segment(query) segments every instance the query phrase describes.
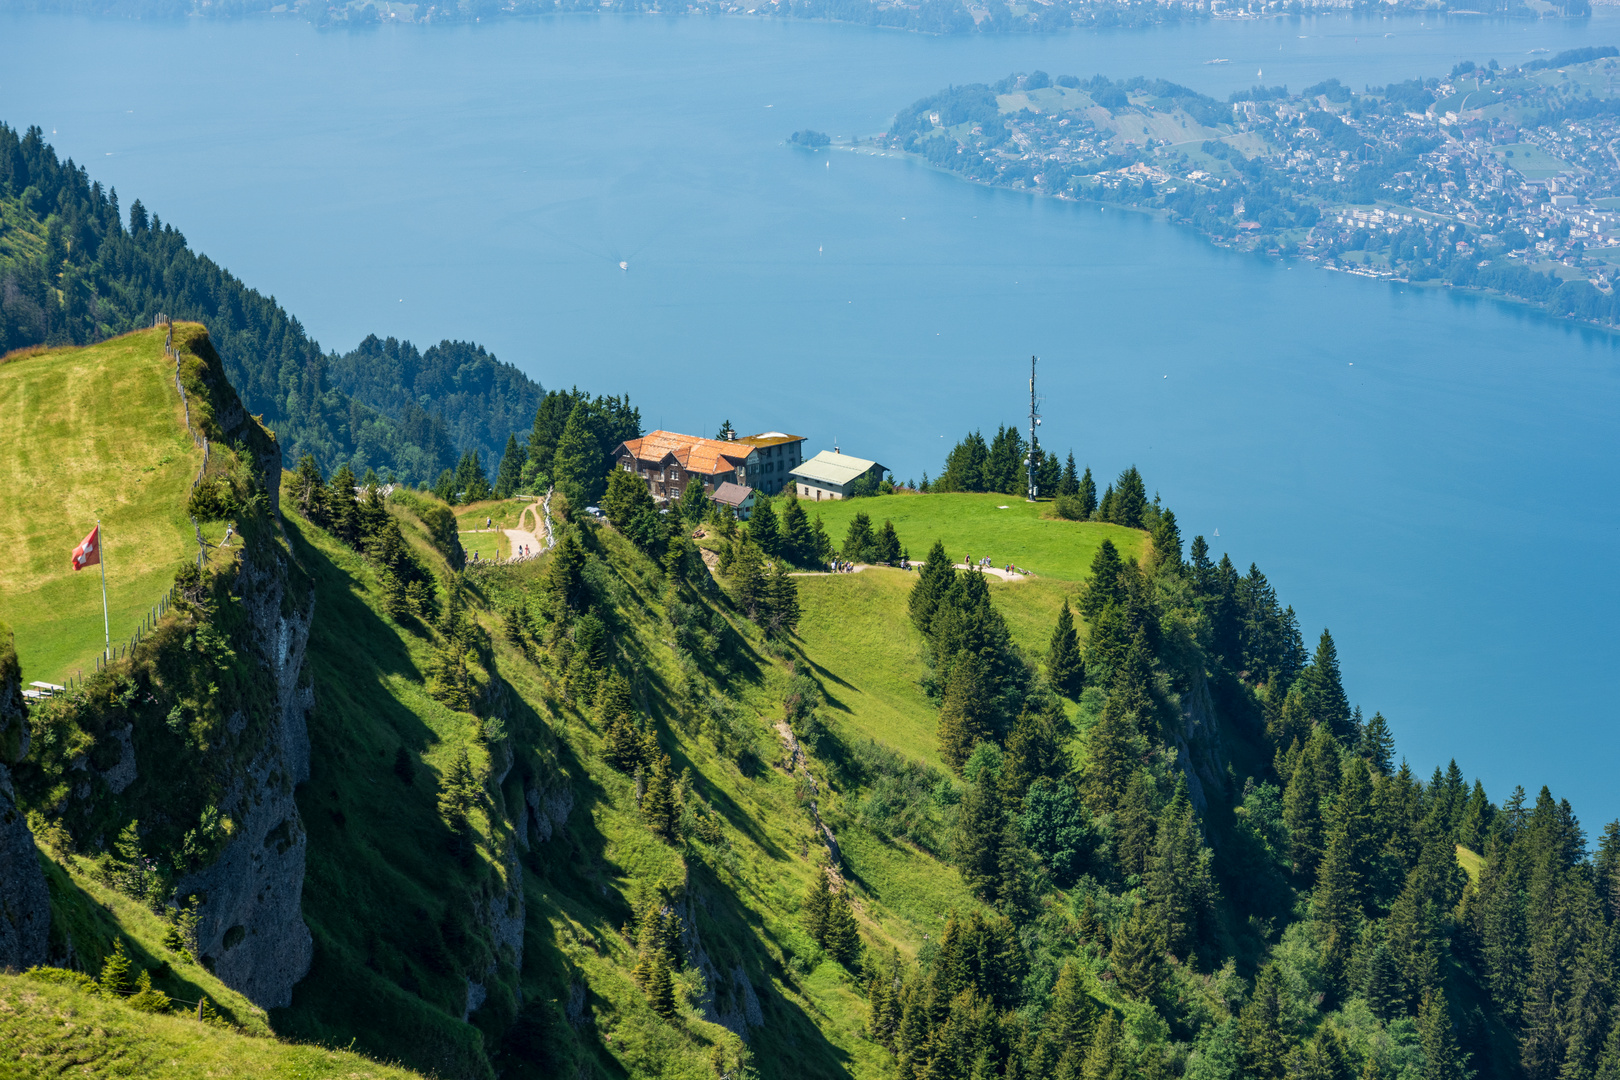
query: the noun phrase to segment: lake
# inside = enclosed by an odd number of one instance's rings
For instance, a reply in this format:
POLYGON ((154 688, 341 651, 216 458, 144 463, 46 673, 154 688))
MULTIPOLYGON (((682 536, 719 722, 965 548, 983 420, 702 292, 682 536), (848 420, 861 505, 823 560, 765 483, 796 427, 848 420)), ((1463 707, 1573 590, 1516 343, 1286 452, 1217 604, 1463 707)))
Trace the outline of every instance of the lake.
POLYGON ((1134 462, 1183 524, 1245 567, 1255 560, 1299 613, 1309 642, 1332 627, 1352 701, 1391 719, 1402 751, 1423 775, 1452 755, 1500 801, 1516 783, 1570 797, 1592 833, 1620 810, 1609 772, 1620 751, 1605 675, 1620 639, 1614 422, 1620 402, 1617 339, 1507 305, 1236 255, 1148 217, 978 187, 899 159, 790 150, 783 137, 800 127, 862 136, 883 130, 896 109, 949 83, 993 80, 1011 71, 1162 76, 1220 96, 1258 81, 1297 88, 1333 76, 1355 86, 1444 73, 1458 59, 1520 61, 1531 51, 1620 42, 1620 15, 1567 23, 1329 17, 1007 38, 930 38, 847 26, 738 19, 581 16, 474 26, 323 33, 297 21, 133 23, 0 16, 9 61, 0 75, 0 120, 43 126, 58 149, 184 230, 192 244, 289 307, 327 348, 348 349, 368 332, 414 339, 474 338, 545 383, 633 394, 648 426, 710 433, 727 417, 741 430, 786 429, 885 463, 902 479, 939 472, 946 449, 968 429, 1020 421, 1029 355, 1040 354, 1046 446, 1090 464, 1102 482, 1134 462))

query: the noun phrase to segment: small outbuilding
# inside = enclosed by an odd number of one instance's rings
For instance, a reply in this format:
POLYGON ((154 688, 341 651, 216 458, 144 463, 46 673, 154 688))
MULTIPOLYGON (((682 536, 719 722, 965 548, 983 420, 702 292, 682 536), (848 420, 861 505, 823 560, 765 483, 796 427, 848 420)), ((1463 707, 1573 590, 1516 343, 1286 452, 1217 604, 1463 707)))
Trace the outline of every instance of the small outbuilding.
POLYGON ((709 496, 713 502, 731 509, 738 520, 746 521, 751 514, 755 498, 755 489, 749 486, 727 481, 720 484, 709 496))
POLYGON ((886 470, 881 464, 851 455, 844 455, 836 447, 831 451, 822 451, 790 471, 798 497, 815 501, 826 499, 840 500, 850 497, 859 482, 868 481, 874 490, 886 470))

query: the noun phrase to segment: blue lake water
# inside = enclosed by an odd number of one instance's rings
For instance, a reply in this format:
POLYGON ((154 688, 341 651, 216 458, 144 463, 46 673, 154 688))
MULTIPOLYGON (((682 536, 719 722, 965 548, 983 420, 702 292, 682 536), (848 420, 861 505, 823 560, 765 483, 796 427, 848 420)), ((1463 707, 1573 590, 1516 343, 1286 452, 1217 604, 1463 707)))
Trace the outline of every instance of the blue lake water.
POLYGON ((1023 411, 1028 355, 1041 355, 1047 446, 1089 462, 1102 480, 1134 461, 1191 534, 1264 569, 1314 637, 1332 627, 1353 701, 1392 719, 1402 751, 1423 774, 1452 755, 1499 800, 1517 783, 1569 796, 1591 831, 1620 810, 1609 774, 1620 753, 1609 667, 1617 645, 1615 416, 1620 415, 1620 352, 1615 338, 1509 306, 1236 255, 1146 217, 980 188, 901 160, 789 150, 782 138, 799 127, 862 135, 884 130, 894 110, 949 83, 996 79, 1012 70, 1162 76, 1220 96, 1258 81, 1297 87, 1335 76, 1355 86, 1444 73, 1457 59, 1516 61, 1532 50, 1620 42, 1620 15, 1572 23, 1330 17, 1016 38, 931 38, 825 24, 587 16, 465 27, 325 34, 298 22, 94 22, 35 16, 1 18, 0 120, 43 126, 59 150, 183 229, 193 244, 289 307, 327 348, 349 349, 365 333, 477 339, 545 383, 633 394, 649 427, 783 429, 884 462, 901 478, 938 473, 946 447, 968 429, 1015 421, 1023 411))

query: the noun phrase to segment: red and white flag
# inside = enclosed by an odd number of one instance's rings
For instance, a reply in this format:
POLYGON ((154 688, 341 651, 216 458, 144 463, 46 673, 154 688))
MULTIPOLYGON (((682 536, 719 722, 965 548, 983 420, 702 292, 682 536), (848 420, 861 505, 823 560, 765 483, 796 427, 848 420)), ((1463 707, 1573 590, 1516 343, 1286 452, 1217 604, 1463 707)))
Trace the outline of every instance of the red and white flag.
POLYGON ((72 565, 74 570, 80 570, 90 566, 99 564, 101 560, 99 529, 98 524, 72 552, 72 565))

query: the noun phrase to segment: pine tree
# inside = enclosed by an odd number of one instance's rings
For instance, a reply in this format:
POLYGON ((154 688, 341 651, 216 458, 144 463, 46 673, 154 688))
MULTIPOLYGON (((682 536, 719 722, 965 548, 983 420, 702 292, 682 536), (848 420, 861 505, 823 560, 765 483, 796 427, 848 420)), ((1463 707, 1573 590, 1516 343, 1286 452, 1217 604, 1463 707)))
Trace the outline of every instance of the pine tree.
POLYGON ((708 514, 711 503, 701 478, 689 477, 682 490, 678 506, 679 515, 688 528, 695 528, 703 522, 708 514))
POLYGON ((1123 470, 1113 487, 1114 499, 1110 520, 1125 527, 1139 529, 1143 527, 1144 519, 1149 504, 1143 479, 1134 465, 1123 470))
POLYGON ((1083 513, 1087 519, 1093 518, 1097 513, 1099 506, 1096 486, 1088 465, 1078 485, 1078 495, 1083 513))
POLYGON ((494 492, 495 498, 509 498, 521 489, 524 467, 527 462, 527 448, 518 442, 515 434, 509 434, 499 467, 494 492))
POLYGON ((977 744, 990 738, 991 704, 985 683, 982 663, 974 653, 964 652, 954 664, 942 703, 937 732, 941 758, 958 776, 977 744))
POLYGON ((828 927, 832 895, 830 889, 828 872, 821 868, 812 878, 801 905, 801 921, 808 936, 819 946, 825 948, 828 940, 828 927))
POLYGON ((1073 496, 1079 494, 1080 484, 1072 451, 1069 451, 1059 482, 1056 494, 1060 496, 1073 496))
POLYGON ((1029 702, 1019 715, 1007 737, 1002 769, 1002 785, 1004 793, 1011 803, 1020 802, 1034 781, 1043 778, 1059 779, 1067 774, 1068 766, 1065 745, 1070 726, 1062 704, 1055 699, 1049 699, 1044 709, 1037 700, 1029 702))
POLYGON ((832 895, 828 906, 825 936, 825 947, 832 958, 847 969, 854 971, 859 961, 861 946, 858 927, 849 899, 846 888, 832 895))
POLYGON ((925 635, 930 635, 934 616, 942 600, 950 591, 955 582, 956 572, 950 562, 941 541, 936 540, 929 553, 926 564, 919 570, 918 577, 909 594, 908 605, 912 623, 925 635))
POLYGON ((1051 639, 1047 656, 1047 677, 1053 688, 1065 696, 1077 700, 1084 686, 1085 676, 1085 666, 1079 650, 1077 637, 1068 601, 1065 596, 1051 639))

